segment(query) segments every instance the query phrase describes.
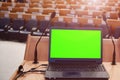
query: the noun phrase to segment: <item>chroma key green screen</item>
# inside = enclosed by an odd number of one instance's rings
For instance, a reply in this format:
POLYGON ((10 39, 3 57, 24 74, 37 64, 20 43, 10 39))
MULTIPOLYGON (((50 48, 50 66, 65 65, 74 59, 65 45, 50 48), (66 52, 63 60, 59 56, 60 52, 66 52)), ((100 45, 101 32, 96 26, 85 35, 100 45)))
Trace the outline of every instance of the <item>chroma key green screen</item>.
POLYGON ((95 59, 93 58, 97 59, 101 58, 101 31, 99 30, 80 30, 76 29, 78 30, 74 29, 51 29, 50 47, 50 58, 80 58, 85 59, 87 58, 92 59, 90 58, 95 59))

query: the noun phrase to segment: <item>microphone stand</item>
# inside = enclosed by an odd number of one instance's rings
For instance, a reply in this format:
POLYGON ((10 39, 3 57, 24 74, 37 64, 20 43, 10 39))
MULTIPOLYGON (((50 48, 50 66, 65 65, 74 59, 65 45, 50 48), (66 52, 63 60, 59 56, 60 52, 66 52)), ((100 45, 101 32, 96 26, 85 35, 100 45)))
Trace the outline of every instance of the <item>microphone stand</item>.
POLYGON ((33 64, 37 64, 38 62, 38 57, 36 56, 38 56, 37 52, 37 48, 39 43, 42 38, 43 34, 44 36, 45 31, 49 25, 52 21, 56 14, 56 12, 53 12, 50 17, 50 19, 48 23, 43 30, 42 34, 38 40, 35 46, 34 61, 33 64))
POLYGON ((113 45, 113 56, 111 65, 116 65, 116 54, 115 47, 115 43, 113 39, 113 35, 112 34, 110 26, 109 28, 107 23, 107 19, 104 12, 103 14, 103 19, 105 22, 107 26, 109 34, 110 39, 111 38, 113 45))

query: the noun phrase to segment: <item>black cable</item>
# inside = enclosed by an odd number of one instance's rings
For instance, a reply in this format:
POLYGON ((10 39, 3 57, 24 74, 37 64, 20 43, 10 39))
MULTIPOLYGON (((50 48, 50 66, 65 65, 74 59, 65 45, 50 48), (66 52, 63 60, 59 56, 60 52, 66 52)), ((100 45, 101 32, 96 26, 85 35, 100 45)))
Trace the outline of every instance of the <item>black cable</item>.
POLYGON ((27 70, 29 71, 22 72, 18 74, 14 80, 16 80, 20 77, 29 72, 39 72, 43 73, 47 71, 45 70, 27 70))
POLYGON ((110 39, 111 38, 113 45, 113 56, 112 61, 112 65, 116 65, 116 54, 115 47, 115 43, 113 39, 113 35, 110 27, 108 26, 107 21, 107 16, 106 18, 105 13, 103 13, 103 19, 106 24, 109 34, 110 39))
POLYGON ((56 14, 56 12, 53 12, 50 17, 50 20, 43 30, 42 34, 38 40, 35 46, 34 61, 33 63, 36 64, 38 63, 37 52, 37 48, 40 41, 42 37, 45 32, 45 31, 49 25, 52 21, 56 14))
POLYGON ((22 65, 21 64, 18 68, 18 74, 15 78, 14 80, 16 80, 20 77, 29 72, 39 72, 43 73, 47 71, 45 70, 34 70, 40 67, 41 66, 47 66, 47 64, 42 64, 34 68, 29 69, 31 70, 25 71, 24 70, 24 69, 22 65))

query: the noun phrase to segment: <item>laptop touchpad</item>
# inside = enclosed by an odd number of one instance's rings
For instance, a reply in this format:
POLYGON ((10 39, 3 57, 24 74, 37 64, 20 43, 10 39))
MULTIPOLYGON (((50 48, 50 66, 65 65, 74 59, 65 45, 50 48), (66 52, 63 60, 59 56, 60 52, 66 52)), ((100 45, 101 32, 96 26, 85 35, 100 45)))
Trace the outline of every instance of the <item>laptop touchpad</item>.
POLYGON ((76 71, 65 71, 67 72, 63 72, 63 76, 68 77, 77 77, 79 75, 80 77, 80 73, 76 71))

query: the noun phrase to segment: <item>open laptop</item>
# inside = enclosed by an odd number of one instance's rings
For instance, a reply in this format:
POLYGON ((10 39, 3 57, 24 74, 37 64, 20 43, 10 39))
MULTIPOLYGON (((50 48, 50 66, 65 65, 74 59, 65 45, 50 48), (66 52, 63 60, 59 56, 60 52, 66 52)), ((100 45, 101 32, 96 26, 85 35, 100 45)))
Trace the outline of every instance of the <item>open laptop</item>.
POLYGON ((96 28, 84 27, 82 28, 51 28, 50 30, 49 47, 49 65, 45 74, 45 76, 46 80, 55 80, 53 79, 62 80, 73 80, 71 79, 78 80, 108 80, 109 76, 104 67, 102 64, 102 31, 100 28, 96 28))

